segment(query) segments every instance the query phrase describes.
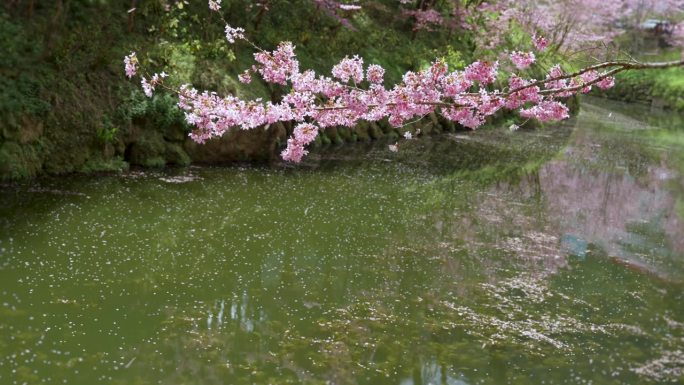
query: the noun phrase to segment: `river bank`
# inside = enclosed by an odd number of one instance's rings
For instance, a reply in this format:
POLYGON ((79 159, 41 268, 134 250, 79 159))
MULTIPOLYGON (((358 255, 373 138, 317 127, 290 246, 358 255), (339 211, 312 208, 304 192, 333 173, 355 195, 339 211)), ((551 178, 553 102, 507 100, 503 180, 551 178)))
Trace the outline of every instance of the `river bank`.
MULTIPOLYGON (((615 87, 597 94, 613 100, 631 103, 637 103, 650 106, 657 110, 662 109, 670 110, 680 114, 684 113, 684 68, 670 68, 665 70, 629 71, 620 73, 616 77, 615 87)), ((681 58, 680 50, 669 49, 664 51, 658 50, 650 54, 642 54, 640 60, 647 62, 652 62, 676 60, 681 58)))
MULTIPOLYGON (((206 2, 166 1, 138 2, 137 7, 131 8, 130 1, 74 2, 32 1, 15 1, 0 6, 0 41, 7 54, 0 57, 0 180, 18 180, 44 175, 61 175, 76 173, 118 172, 133 167, 155 168, 185 166, 192 163, 269 162, 276 158, 291 129, 291 125, 278 125, 249 132, 234 131, 219 141, 200 146, 188 141, 188 127, 172 96, 159 94, 150 99, 144 96, 137 82, 131 82, 124 75, 122 58, 135 49, 140 59, 154 71, 163 69, 172 74, 168 81, 178 86, 187 82, 199 88, 253 99, 278 100, 286 90, 256 81, 245 87, 236 77, 253 64, 253 51, 247 44, 228 45, 221 22, 208 10, 206 2)), ((400 82, 404 72, 423 69, 438 57, 455 70, 484 55, 498 55, 478 47, 476 36, 461 27, 415 29, 415 20, 403 13, 399 2, 390 1, 332 17, 312 1, 272 2, 268 9, 258 10, 247 0, 235 0, 223 6, 228 23, 244 27, 255 43, 269 50, 283 40, 295 42, 301 66, 325 74, 345 56, 359 54, 366 62, 384 66, 386 85, 400 82)), ((425 133, 457 130, 450 124, 431 116, 422 123, 403 129, 394 129, 385 124, 365 124, 353 129, 328 129, 316 142, 321 148, 359 141, 378 140, 395 141, 408 129, 425 133)), ((558 62, 553 53, 547 53, 545 60, 558 62)), ((530 38, 517 31, 519 39, 530 38)))

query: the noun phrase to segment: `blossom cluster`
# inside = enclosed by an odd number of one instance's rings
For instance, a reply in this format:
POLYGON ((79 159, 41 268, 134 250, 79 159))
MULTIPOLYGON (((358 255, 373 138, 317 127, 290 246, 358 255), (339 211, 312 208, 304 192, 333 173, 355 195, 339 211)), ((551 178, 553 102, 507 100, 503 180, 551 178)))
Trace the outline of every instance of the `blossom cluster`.
POLYGON ((125 70, 126 75, 129 79, 136 75, 138 66, 138 60, 135 52, 132 52, 132 53, 124 58, 125 70))
POLYGON ((141 85, 143 89, 144 94, 148 97, 152 97, 156 86, 162 83, 163 79, 169 76, 164 72, 159 73, 155 73, 148 81, 145 76, 141 76, 141 85))
POLYGON ((221 5, 221 0, 209 0, 209 2, 208 2, 210 10, 217 12, 220 11, 221 5))
POLYGON ((523 52, 515 51, 510 54, 510 60, 518 69, 523 70, 527 68, 535 62, 536 58, 534 52, 523 52))
POLYGON ((542 52, 546 49, 549 44, 549 41, 544 37, 540 35, 533 35, 532 40, 533 44, 537 50, 537 51, 542 52))
POLYGON ((416 10, 406 10, 402 13, 406 16, 414 18, 415 22, 413 28, 415 30, 431 30, 431 26, 438 26, 444 24, 444 19, 441 14, 437 11, 433 9, 422 10, 421 8, 416 10))
POLYGON ((234 28, 229 25, 225 25, 225 34, 226 38, 229 43, 235 43, 236 40, 244 40, 245 38, 244 33, 246 31, 242 28, 234 28))

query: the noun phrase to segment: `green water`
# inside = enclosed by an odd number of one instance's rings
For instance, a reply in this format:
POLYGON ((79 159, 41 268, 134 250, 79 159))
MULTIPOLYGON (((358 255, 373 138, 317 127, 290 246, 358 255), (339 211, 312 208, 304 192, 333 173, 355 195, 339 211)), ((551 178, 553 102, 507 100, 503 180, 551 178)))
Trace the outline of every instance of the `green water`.
POLYGON ((684 129, 668 119, 640 123, 638 111, 630 116, 618 113, 619 106, 587 107, 579 118, 559 127, 535 131, 484 130, 402 142, 398 154, 379 143, 334 149, 313 155, 301 166, 198 168, 161 172, 132 172, 128 175, 42 179, 0 189, 0 384, 461 384, 623 384, 684 382, 684 129))

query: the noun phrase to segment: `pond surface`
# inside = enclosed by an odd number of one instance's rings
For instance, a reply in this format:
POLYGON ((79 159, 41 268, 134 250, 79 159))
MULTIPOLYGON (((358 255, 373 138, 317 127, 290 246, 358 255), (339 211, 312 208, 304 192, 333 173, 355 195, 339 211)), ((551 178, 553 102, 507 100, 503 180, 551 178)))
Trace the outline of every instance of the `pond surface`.
POLYGON ((402 142, 397 154, 381 143, 343 147, 312 155, 302 166, 209 168, 200 167, 164 172, 134 172, 118 176, 42 179, 0 189, 0 384, 450 384, 620 384, 684 382, 684 130, 671 115, 642 122, 638 117, 652 114, 633 107, 586 105, 580 117, 561 126, 534 131, 482 130, 402 142))

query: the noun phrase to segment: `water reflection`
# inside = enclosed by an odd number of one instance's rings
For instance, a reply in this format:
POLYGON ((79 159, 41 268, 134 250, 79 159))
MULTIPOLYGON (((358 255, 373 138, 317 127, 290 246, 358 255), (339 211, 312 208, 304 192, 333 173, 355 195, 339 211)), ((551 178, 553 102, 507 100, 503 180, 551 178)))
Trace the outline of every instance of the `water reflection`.
POLYGON ((415 368, 413 373, 413 377, 402 379, 399 384, 402 385, 469 385, 470 383, 461 375, 453 372, 446 363, 439 363, 433 359, 423 363, 415 368))
POLYGON ((627 131, 607 125, 599 108, 558 129, 532 132, 484 131, 408 142, 396 155, 380 144, 351 155, 349 147, 314 155, 302 169, 275 168, 198 169, 97 179, 46 180, 0 192, 6 204, 0 210, 0 383, 225 384, 273 383, 338 384, 544 384, 677 382, 684 371, 684 249, 682 243, 682 142, 641 130, 627 131), (66 193, 30 193, 26 191, 61 191, 66 193))

